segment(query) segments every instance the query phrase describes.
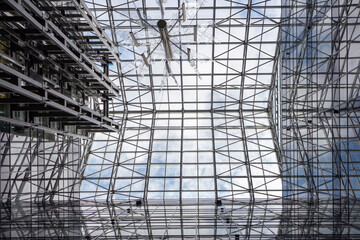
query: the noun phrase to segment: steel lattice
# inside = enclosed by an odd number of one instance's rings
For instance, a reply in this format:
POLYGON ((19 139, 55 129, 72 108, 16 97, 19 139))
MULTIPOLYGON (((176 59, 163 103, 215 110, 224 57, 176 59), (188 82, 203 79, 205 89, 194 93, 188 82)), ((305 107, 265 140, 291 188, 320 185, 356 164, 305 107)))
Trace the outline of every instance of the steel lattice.
MULTIPOLYGON (((20 129, 8 123, 1 124, 1 227, 0 238, 120 239, 356 239, 360 237, 359 213, 360 167, 359 123, 360 53, 359 2, 350 0, 298 1, 279 0, 271 1, 200 0, 172 1, 125 1, 103 0, 33 1, 25 0, 14 3, 4 0, 2 4, 15 9, 1 11, 4 19, 15 12, 17 16, 38 13, 49 26, 55 22, 64 33, 62 50, 80 55, 77 67, 64 68, 85 79, 92 77, 99 81, 88 85, 91 91, 101 91, 103 104, 94 101, 94 109, 108 116, 90 121, 98 124, 96 132, 88 133, 82 140, 73 134, 48 133, 46 129, 34 125, 30 128, 20 129), (160 19, 165 21, 168 32, 157 27, 160 19), (101 132, 103 126, 114 132, 101 132)), ((57 60, 65 66, 73 61, 61 55, 57 60)), ((51 33, 44 29, 44 36, 52 38, 51 33)), ((8 23, 6 30, 15 26, 8 23)))

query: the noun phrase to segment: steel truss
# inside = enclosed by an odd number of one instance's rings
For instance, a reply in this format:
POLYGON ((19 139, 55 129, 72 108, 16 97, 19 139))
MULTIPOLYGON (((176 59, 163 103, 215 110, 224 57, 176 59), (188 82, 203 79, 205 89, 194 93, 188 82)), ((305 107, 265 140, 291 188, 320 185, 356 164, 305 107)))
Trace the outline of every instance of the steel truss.
POLYGON ((346 213, 341 213, 343 217, 351 219, 347 224, 332 218, 334 211, 332 201, 322 201, 309 205, 308 201, 260 200, 256 202, 251 202, 240 200, 223 200, 219 203, 214 203, 213 199, 187 199, 180 203, 176 200, 146 200, 140 204, 136 202, 116 201, 112 203, 100 202, 82 202, 76 201, 39 205, 35 205, 31 202, 21 201, 14 203, 2 203, 2 238, 26 237, 30 239, 45 239, 51 237, 57 239, 90 239, 94 237, 112 239, 175 239, 188 238, 221 239, 312 239, 325 238, 334 239, 333 229, 341 225, 343 229, 342 237, 346 239, 359 237, 360 233, 357 223, 358 219, 349 216, 359 216, 360 207, 354 201, 346 202, 349 208, 346 213), (305 228, 311 231, 306 233, 294 231, 294 227, 299 228, 305 228), (283 208, 292 210, 284 212, 283 208), (295 211, 297 215, 296 219, 293 215, 295 211), (286 221, 287 225, 280 225, 286 221), (282 226, 279 232, 279 225, 282 226))
MULTIPOLYGON (((327 199, 332 202, 332 214, 328 217, 332 222, 332 239, 344 239, 357 238, 351 235, 358 231, 355 225, 353 230, 348 228, 341 223, 351 221, 349 212, 351 200, 359 198, 359 163, 360 159, 358 102, 359 94, 359 37, 360 31, 358 23, 360 11, 358 3, 353 1, 325 1, 321 3, 313 1, 308 1, 302 6, 298 3, 284 0, 284 5, 288 6, 282 13, 283 18, 280 55, 281 60, 279 64, 281 71, 277 87, 279 92, 278 99, 283 109, 277 112, 282 150, 282 178, 284 186, 283 198, 291 201, 305 199, 311 207, 322 199, 327 199)), ((284 219, 283 225, 290 231, 297 234, 302 238, 312 238, 316 232, 325 233, 311 226, 316 220, 316 212, 322 210, 315 208, 308 212, 315 215, 304 221, 298 221, 299 226, 294 226, 284 219)), ((297 221, 298 214, 296 208, 285 208, 289 215, 297 221)))
POLYGON ((93 110, 107 112, 106 119, 116 122, 116 132, 94 132, 83 140, 71 135, 50 134, 42 129, 18 129, 8 124, 1 125, 1 238, 117 239, 360 239, 358 198, 360 193, 360 151, 359 132, 360 48, 359 3, 350 0, 304 1, 209 1, 158 1, 125 1, 37 1, 23 0, 19 1, 3 1, 17 13, 3 17, 25 16, 26 20, 38 26, 34 38, 41 36, 54 45, 63 65, 77 66, 63 69, 68 78, 91 82, 89 92, 99 89, 101 94, 90 95, 95 99, 112 98, 108 103, 93 110), (169 62, 175 81, 163 72, 162 52, 152 52, 157 43, 152 37, 161 14, 178 37, 169 62), (193 18, 177 23, 186 10, 196 11, 193 18), (191 49, 196 68, 190 65, 187 55, 181 49, 191 49), (145 43, 134 46, 131 35, 145 43), (150 58, 147 64, 142 64, 144 52, 150 58), (186 37, 187 29, 191 29, 192 36, 186 37), (62 23, 60 28, 53 23, 62 23))
MULTIPOLYGON (((1 104, 3 114, 0 117, 1 121, 24 127, 29 127, 50 132, 77 137, 85 138, 89 132, 100 131, 119 131, 118 123, 109 118, 109 102, 112 97, 120 97, 119 88, 114 82, 109 79, 109 65, 113 59, 119 63, 118 54, 106 42, 106 49, 100 54, 93 54, 96 48, 89 43, 83 42, 87 40, 78 34, 69 20, 60 20, 60 26, 51 3, 26 1, 1 1, 2 9, 0 9, 0 16, 3 20, 1 24, 1 56, 0 69, 1 77, 0 82, 2 103, 1 104), (98 106, 101 99, 103 106, 98 106), (51 7, 47 11, 43 9, 51 7)), ((95 36, 90 39, 108 39, 107 35, 102 32, 97 31, 95 36)))

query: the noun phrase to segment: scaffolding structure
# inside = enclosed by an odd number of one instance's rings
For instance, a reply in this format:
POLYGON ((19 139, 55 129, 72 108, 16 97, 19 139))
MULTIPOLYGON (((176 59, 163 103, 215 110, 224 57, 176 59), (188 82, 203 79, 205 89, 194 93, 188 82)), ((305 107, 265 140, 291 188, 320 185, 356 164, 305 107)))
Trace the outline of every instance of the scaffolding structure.
POLYGON ((360 239, 360 206, 356 198, 360 196, 360 130, 359 126, 360 86, 360 4, 351 0, 298 1, 282 0, 267 1, 199 0, 158 1, 72 0, 0 0, 0 203, 0 239, 360 239))

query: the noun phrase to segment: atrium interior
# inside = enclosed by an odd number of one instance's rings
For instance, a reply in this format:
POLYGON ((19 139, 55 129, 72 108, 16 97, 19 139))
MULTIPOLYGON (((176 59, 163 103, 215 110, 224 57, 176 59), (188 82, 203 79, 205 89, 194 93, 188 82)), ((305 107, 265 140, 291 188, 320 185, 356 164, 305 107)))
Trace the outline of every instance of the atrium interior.
POLYGON ((360 239, 360 161, 360 3, 355 0, 49 0, 0 0, 0 239, 293 239, 360 239))

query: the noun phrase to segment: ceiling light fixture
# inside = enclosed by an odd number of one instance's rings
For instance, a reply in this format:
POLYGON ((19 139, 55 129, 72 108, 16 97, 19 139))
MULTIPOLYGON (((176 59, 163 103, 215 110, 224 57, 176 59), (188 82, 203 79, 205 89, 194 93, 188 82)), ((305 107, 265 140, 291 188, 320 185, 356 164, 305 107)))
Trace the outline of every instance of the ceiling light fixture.
MULTIPOLYGON (((185 55, 185 59, 190 62, 190 66, 194 68, 197 73, 199 73, 195 61, 192 57, 192 51, 188 46, 183 50, 183 45, 178 43, 174 40, 175 38, 192 37, 194 42, 197 42, 198 34, 198 29, 196 25, 193 27, 193 31, 189 33, 186 31, 190 28, 183 28, 181 22, 184 22, 196 16, 197 12, 204 1, 194 1, 184 2, 181 4, 180 13, 177 18, 166 20, 165 17, 165 8, 162 0, 158 0, 158 4, 161 12, 161 19, 157 21, 156 26, 153 25, 151 20, 143 17, 139 8, 136 8, 136 12, 139 19, 139 23, 142 28, 139 32, 130 32, 130 37, 135 47, 139 47, 145 45, 150 46, 146 52, 140 53, 142 65, 138 66, 141 70, 145 66, 150 67, 152 62, 159 59, 152 55, 160 55, 158 54, 153 54, 158 50, 164 53, 162 58, 160 59, 164 64, 164 77, 166 79, 170 76, 179 88, 179 85, 172 71, 170 61, 174 60, 174 53, 175 49, 178 50, 185 55), (152 30, 155 36, 137 37, 143 29, 152 30), (175 29, 181 29, 177 33, 175 29), (185 29, 185 34, 181 31, 185 29)), ((161 82, 161 90, 165 82, 164 78, 161 82)))

